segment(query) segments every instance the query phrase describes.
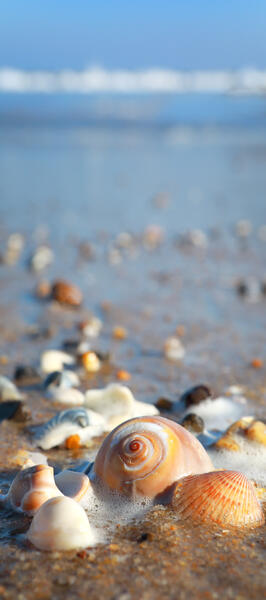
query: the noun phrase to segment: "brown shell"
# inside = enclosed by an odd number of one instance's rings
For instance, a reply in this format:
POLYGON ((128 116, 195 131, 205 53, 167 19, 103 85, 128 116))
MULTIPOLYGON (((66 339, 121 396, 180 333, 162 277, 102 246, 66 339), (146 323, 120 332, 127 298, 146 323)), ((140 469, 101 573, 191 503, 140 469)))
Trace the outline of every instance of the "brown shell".
POLYGON ((62 304, 65 304, 73 306, 80 306, 82 302, 83 298, 82 292, 78 287, 73 284, 63 280, 58 280, 54 282, 52 289, 52 295, 53 299, 62 304))
POLYGON ((179 512, 181 519, 188 519, 200 521, 211 521, 222 526, 255 527, 263 524, 264 520, 263 511, 257 498, 254 486, 243 474, 235 471, 225 471, 217 471, 186 477, 176 483, 172 499, 172 506, 179 512))

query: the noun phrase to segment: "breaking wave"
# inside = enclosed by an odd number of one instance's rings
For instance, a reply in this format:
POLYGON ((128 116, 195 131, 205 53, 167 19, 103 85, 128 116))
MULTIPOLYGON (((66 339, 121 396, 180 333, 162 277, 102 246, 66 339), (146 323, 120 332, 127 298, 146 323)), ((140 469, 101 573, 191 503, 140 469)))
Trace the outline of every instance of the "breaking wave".
POLYGON ((29 71, 6 68, 0 69, 0 92, 27 93, 82 93, 86 94, 101 93, 173 93, 177 94, 190 93, 261 94, 266 94, 266 70, 259 70, 251 68, 247 68, 236 71, 181 71, 156 68, 135 71, 125 70, 114 70, 110 71, 100 67, 91 67, 81 71, 66 69, 57 72, 41 71, 29 71))

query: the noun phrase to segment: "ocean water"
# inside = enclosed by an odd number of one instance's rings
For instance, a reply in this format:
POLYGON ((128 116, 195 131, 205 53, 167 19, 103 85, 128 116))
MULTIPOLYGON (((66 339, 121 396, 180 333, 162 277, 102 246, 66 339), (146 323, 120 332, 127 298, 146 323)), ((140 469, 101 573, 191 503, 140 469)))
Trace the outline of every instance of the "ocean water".
POLYGON ((88 237, 100 231, 115 233, 125 230, 138 232, 151 223, 159 224, 171 233, 180 232, 193 228, 231 227, 239 219, 250 219, 256 227, 266 222, 266 97, 262 95, 232 95, 213 93, 144 93, 67 94, 61 93, 0 93, 0 216, 2 225, 12 231, 22 230, 29 232, 40 226, 47 226, 52 236, 59 239, 69 234, 88 237), (166 209, 157 209, 152 200, 155 194, 165 193, 169 200, 166 209))

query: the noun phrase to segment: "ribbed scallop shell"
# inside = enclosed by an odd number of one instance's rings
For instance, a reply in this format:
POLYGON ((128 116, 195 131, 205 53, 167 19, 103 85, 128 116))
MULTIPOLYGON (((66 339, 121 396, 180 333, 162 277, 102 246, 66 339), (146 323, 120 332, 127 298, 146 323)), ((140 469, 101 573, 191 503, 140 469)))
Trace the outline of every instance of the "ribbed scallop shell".
POLYGON ((201 473, 212 470, 213 466, 205 450, 194 436, 175 422, 162 417, 139 417, 125 422, 114 429, 105 439, 97 454, 94 465, 93 472, 95 479, 103 483, 107 488, 129 496, 139 495, 153 498, 157 495, 162 493, 179 478, 191 473, 201 473))
POLYGON ((257 498, 253 484, 241 473, 234 471, 215 471, 194 476, 189 476, 176 483, 175 489, 173 495, 172 504, 179 513, 182 519, 189 519, 201 521, 212 521, 222 526, 254 527, 261 525, 264 521, 264 516, 261 507, 257 498))

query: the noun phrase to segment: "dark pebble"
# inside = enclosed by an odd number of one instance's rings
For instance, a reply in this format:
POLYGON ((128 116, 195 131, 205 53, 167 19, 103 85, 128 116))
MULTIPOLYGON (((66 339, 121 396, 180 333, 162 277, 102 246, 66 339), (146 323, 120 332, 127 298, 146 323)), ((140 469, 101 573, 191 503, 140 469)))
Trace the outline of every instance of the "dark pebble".
POLYGON ((195 414, 191 413, 190 413, 186 415, 181 424, 183 427, 193 432, 199 433, 203 432, 204 428, 204 423, 203 419, 199 416, 195 414))
POLYGON ((164 397, 160 397, 156 402, 156 407, 160 410, 164 410, 168 411, 172 410, 173 402, 169 399, 164 397))
POLYGON ((210 389, 206 386, 201 384, 187 390, 182 396, 181 395, 180 401, 184 402, 186 407, 196 405, 210 397, 212 396, 210 389))
POLYGON ((22 402, 18 400, 12 401, 7 401, 0 403, 0 421, 7 419, 12 419, 18 421, 24 421, 31 417, 30 409, 27 410, 28 407, 25 407, 22 402))
POLYGON ((18 365, 15 369, 14 376, 14 380, 19 383, 24 383, 24 382, 28 383, 30 381, 35 381, 40 379, 40 376, 38 372, 34 367, 30 366, 18 365))
POLYGON ((74 339, 65 339, 62 344, 62 349, 63 347, 64 351, 68 352, 72 354, 76 354, 78 348, 80 344, 80 340, 74 339))
POLYGON ((141 535, 137 540, 138 543, 140 544, 146 541, 151 541, 153 539, 154 535, 148 532, 146 534, 146 532, 142 534, 141 535))
POLYGON ((241 296, 246 296, 249 292, 249 288, 247 284, 244 280, 242 280, 238 282, 236 287, 237 293, 241 296))

